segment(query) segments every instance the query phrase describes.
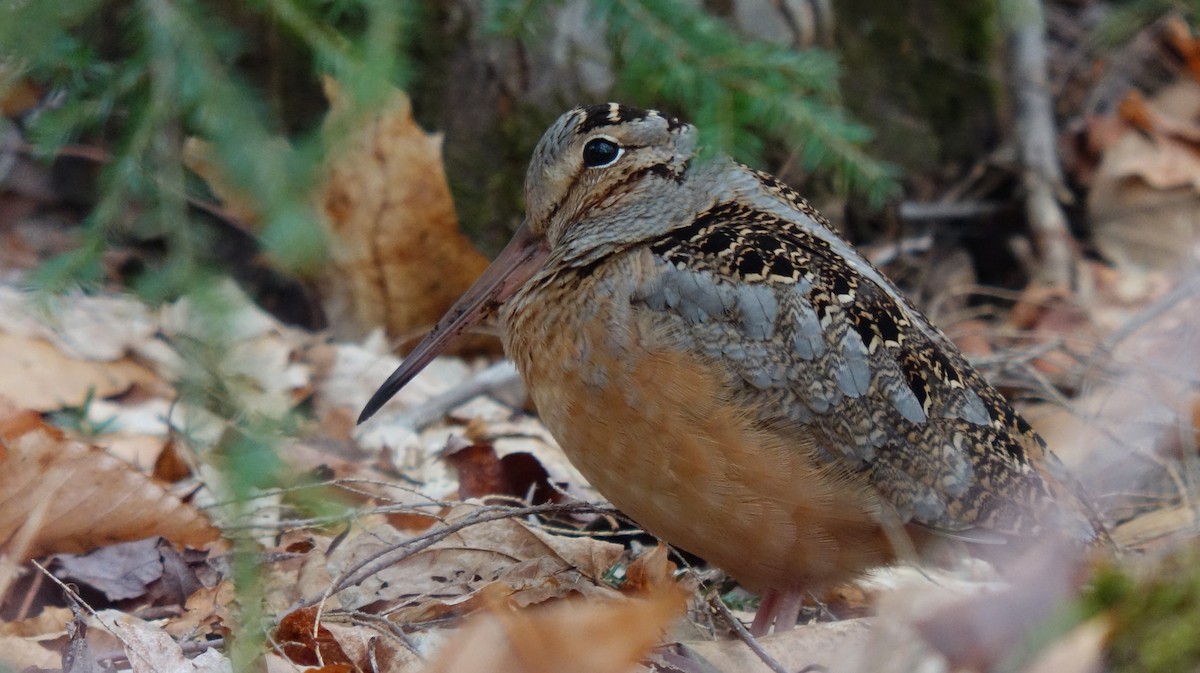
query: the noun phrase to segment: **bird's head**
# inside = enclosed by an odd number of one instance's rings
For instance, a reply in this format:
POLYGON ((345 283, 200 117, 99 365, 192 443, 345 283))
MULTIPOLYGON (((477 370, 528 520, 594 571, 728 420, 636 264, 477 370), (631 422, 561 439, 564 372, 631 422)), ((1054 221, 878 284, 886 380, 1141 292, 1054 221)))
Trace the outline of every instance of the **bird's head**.
POLYGON ((615 104, 580 107, 563 114, 545 133, 536 147, 526 176, 526 219, 502 252, 371 398, 358 419, 366 420, 456 338, 503 303, 550 262, 559 265, 585 264, 624 246, 661 233, 671 220, 671 210, 687 208, 687 190, 681 190, 695 151, 695 128, 654 111, 644 111, 615 104))
POLYGON ((526 175, 525 190, 527 211, 526 224, 533 236, 543 238, 558 259, 569 260, 602 254, 614 245, 630 244, 657 233, 671 218, 663 216, 679 200, 680 190, 695 151, 695 128, 661 114, 611 103, 577 108, 564 114, 546 131, 535 149, 526 175))

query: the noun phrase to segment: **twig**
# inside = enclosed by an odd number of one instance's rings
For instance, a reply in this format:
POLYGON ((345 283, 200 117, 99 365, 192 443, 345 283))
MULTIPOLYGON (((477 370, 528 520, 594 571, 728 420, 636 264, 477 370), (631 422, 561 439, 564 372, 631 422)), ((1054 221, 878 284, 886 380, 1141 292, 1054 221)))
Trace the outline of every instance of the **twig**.
MULTIPOLYGON (((223 649, 225 645, 224 637, 216 637, 211 639, 201 641, 191 640, 179 643, 181 654, 185 656, 198 655, 211 649, 223 649)), ((98 657, 97 662, 104 668, 131 668, 131 663, 127 655, 115 654, 110 656, 98 657)))
POLYGON ((1053 105, 1048 85, 1045 16, 1041 0, 1006 0, 1001 3, 1002 12, 1007 15, 1010 77, 1016 106, 1016 134, 1026 193, 1026 209, 1034 239, 1040 256, 1038 272, 1040 281, 1052 287, 1070 287, 1076 258, 1073 241, 1058 197, 1070 195, 1064 184, 1057 152, 1053 105))
POLYGON ((403 630, 398 624, 382 616, 355 610, 346 613, 351 623, 357 625, 366 626, 388 637, 393 638, 409 651, 421 659, 425 658, 411 638, 403 630))
POLYGON ((927 252, 932 247, 933 237, 929 234, 923 234, 918 236, 905 238, 873 246, 864 246, 859 249, 872 264, 881 267, 889 264, 899 257, 927 252))
POLYGON ((361 582, 380 570, 405 559, 470 526, 510 518, 524 517, 534 514, 578 513, 589 512, 593 513, 610 511, 608 507, 591 503, 548 504, 519 508, 508 507, 484 506, 460 520, 443 528, 439 528, 382 549, 364 558, 345 569, 334 579, 322 595, 302 600, 297 607, 308 607, 318 603, 323 603, 334 594, 361 582))
POLYGON ((992 201, 925 202, 905 201, 898 206, 898 216, 904 220, 939 220, 975 218, 996 213, 1005 209, 1005 204, 992 201))
POLYGON ((397 415, 394 420, 404 427, 419 431, 442 418, 451 410, 475 398, 510 384, 520 379, 511 361, 503 360, 483 370, 457 386, 397 415))
POLYGON ((758 641, 724 603, 715 591, 709 596, 709 605, 726 620, 735 633, 773 673, 791 673, 784 666, 764 650, 758 641))

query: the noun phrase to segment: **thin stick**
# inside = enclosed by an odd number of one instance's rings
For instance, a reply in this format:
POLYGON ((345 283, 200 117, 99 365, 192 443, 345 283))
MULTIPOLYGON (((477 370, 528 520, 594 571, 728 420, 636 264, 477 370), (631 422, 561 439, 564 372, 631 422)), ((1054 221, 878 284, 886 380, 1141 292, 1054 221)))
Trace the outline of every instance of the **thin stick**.
POLYGON ((398 415, 395 422, 414 431, 419 431, 443 418, 448 412, 478 396, 486 394, 517 381, 519 377, 513 364, 505 359, 481 371, 459 385, 422 403, 398 415))
POLYGON ((737 635, 773 673, 792 673, 765 651, 758 641, 724 603, 715 591, 709 598, 709 605, 726 620, 737 635))

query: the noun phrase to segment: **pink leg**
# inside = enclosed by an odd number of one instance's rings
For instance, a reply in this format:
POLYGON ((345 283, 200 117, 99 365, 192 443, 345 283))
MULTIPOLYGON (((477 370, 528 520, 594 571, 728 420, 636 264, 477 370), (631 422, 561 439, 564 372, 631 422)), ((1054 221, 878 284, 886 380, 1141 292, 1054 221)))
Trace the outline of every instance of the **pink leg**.
POLYGON ((804 593, 796 590, 782 591, 772 589, 765 592, 750 628, 751 635, 759 637, 769 634, 774 623, 776 633, 789 630, 795 626, 803 603, 804 593))
POLYGON ((771 625, 774 620, 777 606, 781 597, 780 593, 773 589, 769 589, 763 594, 758 608, 750 628, 750 632, 755 638, 764 636, 769 633, 771 625))
POLYGON ((804 592, 792 590, 782 593, 776 606, 775 625, 775 632, 777 633, 789 630, 795 627, 803 604, 804 592))

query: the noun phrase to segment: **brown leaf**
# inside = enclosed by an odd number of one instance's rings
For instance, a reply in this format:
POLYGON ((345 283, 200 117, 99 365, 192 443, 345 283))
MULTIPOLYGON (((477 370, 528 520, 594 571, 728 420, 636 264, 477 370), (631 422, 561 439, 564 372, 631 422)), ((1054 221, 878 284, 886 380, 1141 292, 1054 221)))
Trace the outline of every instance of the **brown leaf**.
POLYGON ((422 669, 423 660, 415 653, 396 643, 394 639, 383 637, 376 630, 360 625, 348 625, 337 623, 325 623, 325 627, 348 657, 354 662, 355 670, 376 673, 400 673, 422 669))
POLYGON ((198 510, 180 500, 155 481, 98 448, 67 440, 60 431, 30 416, 30 411, 0 411, 0 531, 0 540, 11 540, 14 535, 28 536, 26 543, 7 550, 18 558, 27 559, 51 553, 79 553, 117 542, 143 539, 148 535, 159 535, 182 546, 201 547, 217 540, 220 534, 198 510))
POLYGON ((56 652, 52 651, 32 640, 17 636, 0 635, 0 665, 8 670, 19 671, 38 669, 58 669, 61 665, 61 656, 56 652))
POLYGON ((66 607, 47 606, 36 616, 17 621, 0 622, 0 636, 10 636, 30 637, 62 634, 64 630, 64 625, 72 619, 72 611, 66 607))
POLYGON ((492 445, 487 443, 475 443, 459 447, 450 444, 441 456, 456 471, 459 482, 459 499, 479 498, 488 495, 499 495, 510 494, 500 461, 492 445))
POLYGON ((493 445, 486 441, 478 441, 462 446, 450 443, 440 456, 456 471, 459 482, 458 496, 463 500, 493 495, 502 495, 528 501, 534 505, 560 501, 563 495, 551 485, 549 473, 536 457, 527 452, 514 452, 499 458, 493 445))
POLYGON ((236 595, 233 583, 228 580, 223 580, 214 587, 201 587, 189 596, 184 604, 185 614, 172 620, 163 628, 171 635, 179 639, 198 639, 204 635, 213 634, 224 636, 230 635, 230 628, 234 623, 231 611, 236 595))
POLYGON ((662 591, 667 587, 676 585, 674 575, 676 568, 675 564, 670 561, 668 548, 664 545, 660 544, 653 549, 638 556, 629 566, 626 570, 626 580, 622 587, 622 592, 633 593, 643 593, 647 594, 662 591))
MULTIPOLYGON (((461 234, 443 168, 440 134, 427 134, 414 123, 407 95, 397 90, 387 104, 367 119, 357 119, 352 104, 332 80, 326 80, 326 92, 332 107, 325 128, 330 132, 352 126, 355 130, 332 159, 318 201, 328 227, 332 267, 326 279, 329 291, 324 299, 328 319, 338 337, 358 339, 379 325, 395 338, 411 337, 434 323, 489 264, 461 234)), ((477 340, 469 346, 478 350, 481 342, 477 340)))
POLYGON ((152 474, 156 479, 169 483, 181 480, 191 475, 192 463, 185 459, 182 449, 174 439, 170 438, 164 444, 154 463, 152 474))
MULTIPOLYGON (((34 108, 39 102, 43 93, 40 87, 28 78, 21 78, 9 83, 0 94, 0 112, 3 116, 15 118, 34 108)), ((7 77, 11 75, 11 71, 8 66, 0 65, 0 77, 7 77)))
POLYGON ((1122 107, 1122 119, 1132 122, 1134 127, 1126 126, 1105 148, 1088 193, 1088 210, 1093 214, 1096 243, 1107 258, 1120 264, 1148 268, 1173 268, 1192 246, 1200 230, 1197 205, 1200 191, 1200 126, 1195 121, 1200 115, 1200 82, 1187 80, 1170 85, 1148 102, 1136 97, 1127 98, 1122 107))
POLYGON ((273 635, 273 641, 279 644, 283 654, 293 663, 304 666, 332 666, 345 665, 348 670, 353 670, 353 663, 327 628, 323 625, 317 625, 315 621, 320 609, 315 606, 293 611, 284 616, 280 621, 273 635))
POLYGON ((1118 113, 1121 120, 1133 127, 1145 133, 1151 133, 1154 128, 1154 119, 1156 115, 1150 110, 1141 91, 1131 90, 1119 104, 1118 113))
MULTIPOLYGON (((61 636, 66 634, 65 625, 72 623, 74 613, 67 607, 46 607, 38 616, 14 622, 0 622, 0 668, 7 666, 7 670, 20 671, 30 667, 47 668, 58 668, 62 662, 60 652, 66 649, 61 647, 54 651, 40 643, 52 636, 61 636)), ((82 648, 74 642, 74 637, 67 638, 70 647, 82 648)))

